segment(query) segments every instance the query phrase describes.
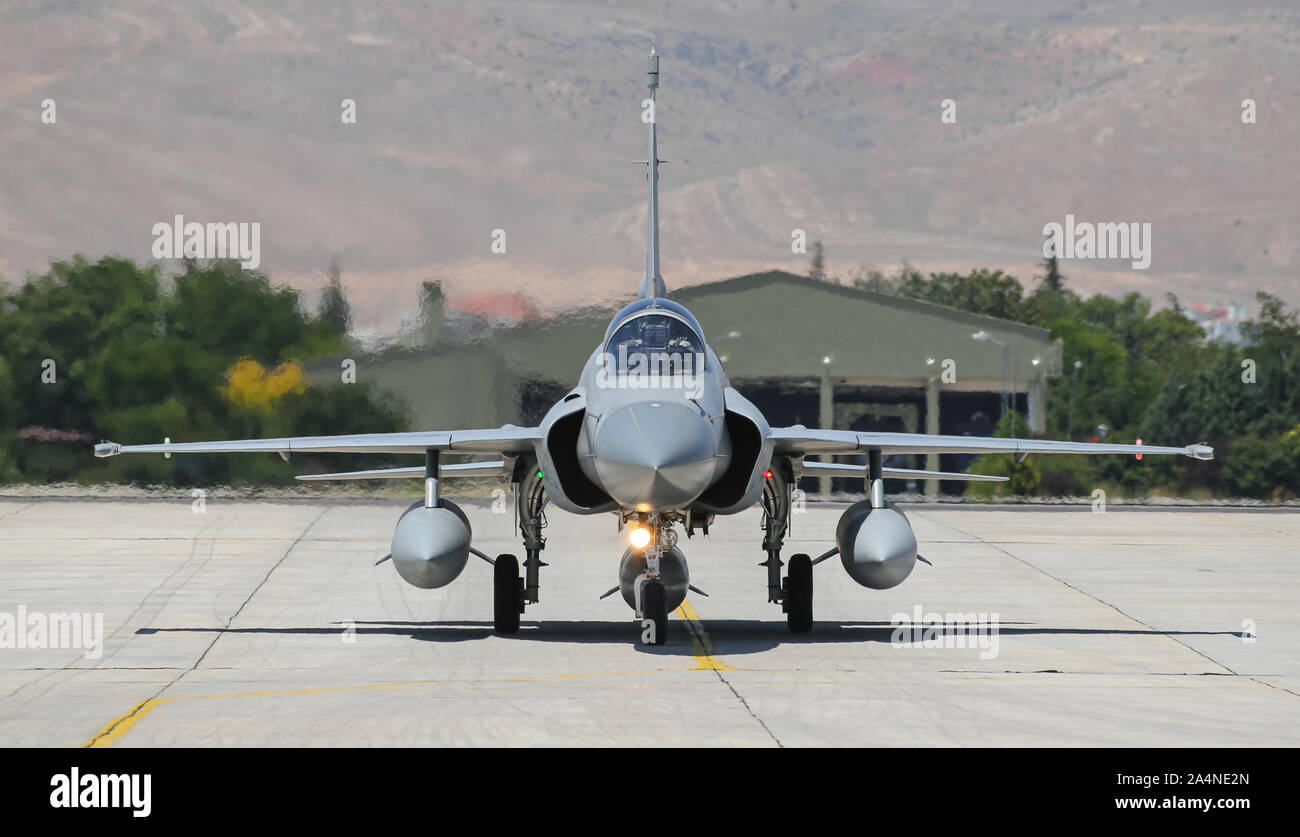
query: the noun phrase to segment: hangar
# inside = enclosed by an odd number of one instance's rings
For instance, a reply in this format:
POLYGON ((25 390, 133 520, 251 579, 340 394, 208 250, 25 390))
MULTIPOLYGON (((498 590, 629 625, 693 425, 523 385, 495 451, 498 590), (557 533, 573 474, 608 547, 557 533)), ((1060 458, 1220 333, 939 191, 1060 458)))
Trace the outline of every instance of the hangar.
MULTIPOLYGON (((1061 346, 1046 329, 868 291, 778 270, 675 290, 669 296, 691 310, 703 326, 705 336, 724 363, 733 386, 760 407, 773 425, 800 424, 842 429, 992 436, 1004 391, 1037 433, 1045 426, 1047 379, 1061 373, 1061 346)), ((445 337, 436 345, 419 350, 387 352, 358 360, 358 375, 382 387, 407 393, 414 427, 490 426, 503 423, 534 424, 573 384, 580 369, 600 340, 617 306, 577 309, 560 317, 528 319, 492 334, 491 340, 445 337)), ((968 464, 957 457, 930 455, 913 467, 960 469, 968 464)), ((833 485, 829 479, 806 481, 805 489, 828 493, 833 485)), ((929 497, 939 492, 938 482, 924 484, 929 497)))

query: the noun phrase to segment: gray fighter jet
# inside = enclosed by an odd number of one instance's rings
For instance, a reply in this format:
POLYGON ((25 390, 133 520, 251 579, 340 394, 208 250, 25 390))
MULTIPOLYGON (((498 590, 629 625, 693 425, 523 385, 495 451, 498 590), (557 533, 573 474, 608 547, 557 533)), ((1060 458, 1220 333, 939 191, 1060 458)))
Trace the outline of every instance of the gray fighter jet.
POLYGON ((904 513, 884 496, 884 479, 1002 480, 1006 478, 882 467, 888 454, 1009 453, 1022 458, 1032 453, 1181 455, 1210 460, 1214 451, 1205 445, 1170 447, 913 434, 770 426, 758 409, 731 386, 718 356, 705 340, 703 327, 685 307, 668 300, 659 267, 657 208, 658 160, 654 106, 660 59, 652 50, 649 67, 649 119, 647 261, 637 300, 617 313, 580 374, 579 383, 548 411, 540 426, 136 445, 96 444, 96 456, 138 453, 276 452, 286 459, 294 452, 375 452, 424 455, 424 466, 298 477, 309 480, 424 478, 424 497, 401 514, 392 537, 391 560, 402 579, 420 588, 441 588, 459 577, 472 553, 494 565, 494 626, 499 634, 516 634, 526 605, 538 603, 544 518, 547 502, 574 514, 608 514, 630 535, 615 587, 640 620, 642 641, 661 645, 667 636, 666 619, 692 589, 676 529, 707 534, 716 517, 763 506, 768 600, 783 607, 791 632, 808 632, 813 626, 813 565, 836 555, 855 582, 872 589, 889 589, 907 578, 919 557, 916 539, 904 513), (842 513, 833 548, 815 559, 803 553, 780 559, 795 485, 802 475, 863 477, 865 498, 842 513), (525 559, 521 566, 515 555, 488 556, 473 547, 470 520, 456 504, 441 496, 440 481, 446 477, 508 476, 515 497, 525 559), (866 466, 806 460, 806 455, 865 454, 866 466), (443 453, 487 455, 491 460, 441 465, 443 453))

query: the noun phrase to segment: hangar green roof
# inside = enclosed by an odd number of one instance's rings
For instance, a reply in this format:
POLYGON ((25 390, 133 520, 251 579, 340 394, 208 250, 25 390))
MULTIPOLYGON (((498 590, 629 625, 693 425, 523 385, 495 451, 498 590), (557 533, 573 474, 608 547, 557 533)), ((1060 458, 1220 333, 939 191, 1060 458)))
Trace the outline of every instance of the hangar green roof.
MULTIPOLYGON (((1011 346, 1015 380, 1059 374, 1061 348, 1052 341, 1048 330, 928 303, 871 292, 776 270, 680 289, 668 296, 690 310, 703 326, 705 338, 721 358, 731 379, 821 377, 824 357, 831 357, 830 369, 837 378, 917 382, 933 372, 926 359, 955 359, 959 380, 1001 380, 1001 348, 992 342, 976 342, 971 335, 982 330, 1011 346)), ((503 334, 497 343, 508 367, 527 375, 571 382, 599 343, 615 308, 592 307, 555 318, 523 324, 503 334)))
MULTIPOLYGON (((879 294, 774 270, 677 290, 669 297, 690 310, 702 325, 705 338, 722 359, 732 382, 784 379, 812 383, 820 379, 828 355, 830 376, 844 383, 888 387, 924 386, 927 377, 938 374, 947 358, 955 360, 956 383, 944 383, 945 389, 995 391, 1001 389, 1001 349, 994 343, 973 341, 971 334, 983 330, 1012 346, 1017 389, 1024 390, 1028 381, 1059 374, 1061 348, 1047 330, 922 302, 879 294)), ((606 329, 621 303, 573 309, 550 319, 527 321, 482 340, 411 350, 392 350, 357 359, 357 377, 401 394, 420 427, 492 426, 521 419, 521 393, 534 382, 560 389, 575 385, 584 363, 601 344, 606 329)), ((337 376, 339 359, 322 360, 308 370, 312 375, 337 376)))

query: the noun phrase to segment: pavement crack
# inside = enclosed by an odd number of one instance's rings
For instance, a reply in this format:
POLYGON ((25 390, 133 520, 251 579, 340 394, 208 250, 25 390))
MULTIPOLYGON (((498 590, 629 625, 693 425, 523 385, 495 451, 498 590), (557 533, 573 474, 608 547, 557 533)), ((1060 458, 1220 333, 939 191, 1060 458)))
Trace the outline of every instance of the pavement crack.
MULTIPOLYGON (((271 566, 263 577, 234 612, 227 619, 222 631, 218 631, 199 657, 186 673, 197 669, 207 655, 224 634, 224 630, 229 628, 252 599, 262 588, 272 575, 288 557, 306 535, 324 515, 329 510, 326 506, 304 529, 302 533, 290 543, 277 561, 271 566)), ((183 672, 180 677, 168 684, 158 695, 164 691, 184 676, 183 672)))
MULTIPOLYGON (((60 667, 43 667, 38 669, 46 672, 33 680, 21 684, 0 698, 0 703, 8 702, 21 692, 43 686, 39 694, 24 696, 23 707, 49 694, 59 683, 56 676, 60 673, 70 673, 95 668, 109 668, 101 664, 110 660, 120 651, 120 647, 109 648, 110 644, 117 639, 126 625, 131 622, 152 597, 169 584, 191 565, 194 559, 198 545, 207 527, 205 526, 195 535, 185 539, 191 542, 190 555, 146 596, 118 626, 104 640, 104 656, 94 667, 77 666, 73 660, 60 667)), ((225 526, 220 526, 209 542, 209 555, 201 562, 200 567, 212 557, 218 535, 224 530, 225 526)), ((187 576, 181 579, 177 586, 193 577, 196 568, 187 576)), ((174 593, 174 589, 166 594, 168 601, 174 593)), ((159 607, 166 604, 165 600, 159 607)))
MULTIPOLYGON (((732 694, 742 706, 747 714, 755 721, 772 740, 778 748, 784 748, 783 742, 777 737, 763 720, 753 709, 731 681, 727 679, 722 666, 715 664, 707 667, 732 694)), ((693 610, 684 611, 684 621, 692 637, 692 641, 700 646, 705 653, 707 659, 712 660, 714 650, 712 642, 698 617, 693 610)))
POLYGON ((130 713, 123 716, 102 731, 85 746, 92 747, 101 740, 112 735, 114 731, 126 723, 128 729, 147 707, 151 708, 159 702, 174 699, 163 697, 164 693, 175 685, 189 673, 195 671, 222 636, 224 630, 230 627, 243 610, 306 535, 325 514, 330 509, 326 505, 319 513, 290 544, 239 606, 230 616, 222 629, 216 632, 212 640, 190 667, 182 669, 150 697, 137 703, 130 713))
POLYGON ((964 535, 1009 557, 1027 567, 1093 600, 1110 608, 1122 616, 1170 639, 1205 660, 1223 669, 1230 675, 1245 678, 1271 689, 1278 689, 1299 697, 1297 693, 1288 688, 1265 682, 1252 675, 1240 673, 1230 667, 1165 631, 1162 631, 1126 612, 1118 606, 1086 591, 1043 569, 1014 554, 997 543, 989 541, 972 532, 966 531, 918 513, 924 519, 964 535))
POLYGON ((784 748, 784 744, 780 740, 757 714, 729 680, 725 677, 723 672, 717 668, 712 670, 721 683, 725 685, 740 703, 745 710, 762 728, 767 735, 771 738, 778 748, 784 748))
POLYGON ((7 518, 13 517, 26 510, 31 508, 35 503, 29 503, 6 514, 0 515, 0 520, 9 519, 7 518))

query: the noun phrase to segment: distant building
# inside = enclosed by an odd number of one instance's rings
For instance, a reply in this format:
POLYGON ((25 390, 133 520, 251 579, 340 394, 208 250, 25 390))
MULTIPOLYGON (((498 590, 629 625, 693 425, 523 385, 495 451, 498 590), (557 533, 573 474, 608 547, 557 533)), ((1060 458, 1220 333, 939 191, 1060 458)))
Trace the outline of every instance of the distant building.
POLYGON ((453 296, 445 295, 440 281, 424 281, 420 287, 419 322, 405 324, 404 328, 418 335, 417 343, 430 350, 437 348, 444 349, 453 344, 481 343, 500 332, 540 318, 541 310, 532 298, 517 292, 482 292, 453 296))
POLYGON ((1205 332, 1207 339, 1240 344, 1245 341, 1240 329, 1240 325, 1249 321, 1246 306, 1233 303, 1226 306, 1221 303, 1190 302, 1185 311, 1186 315, 1201 326, 1205 332))
POLYGON ((537 319, 540 315, 540 310, 532 299, 520 293, 514 292, 482 292, 460 296, 452 296, 445 299, 445 315, 448 320, 473 319, 486 321, 493 324, 504 324, 515 325, 525 321, 537 319))

